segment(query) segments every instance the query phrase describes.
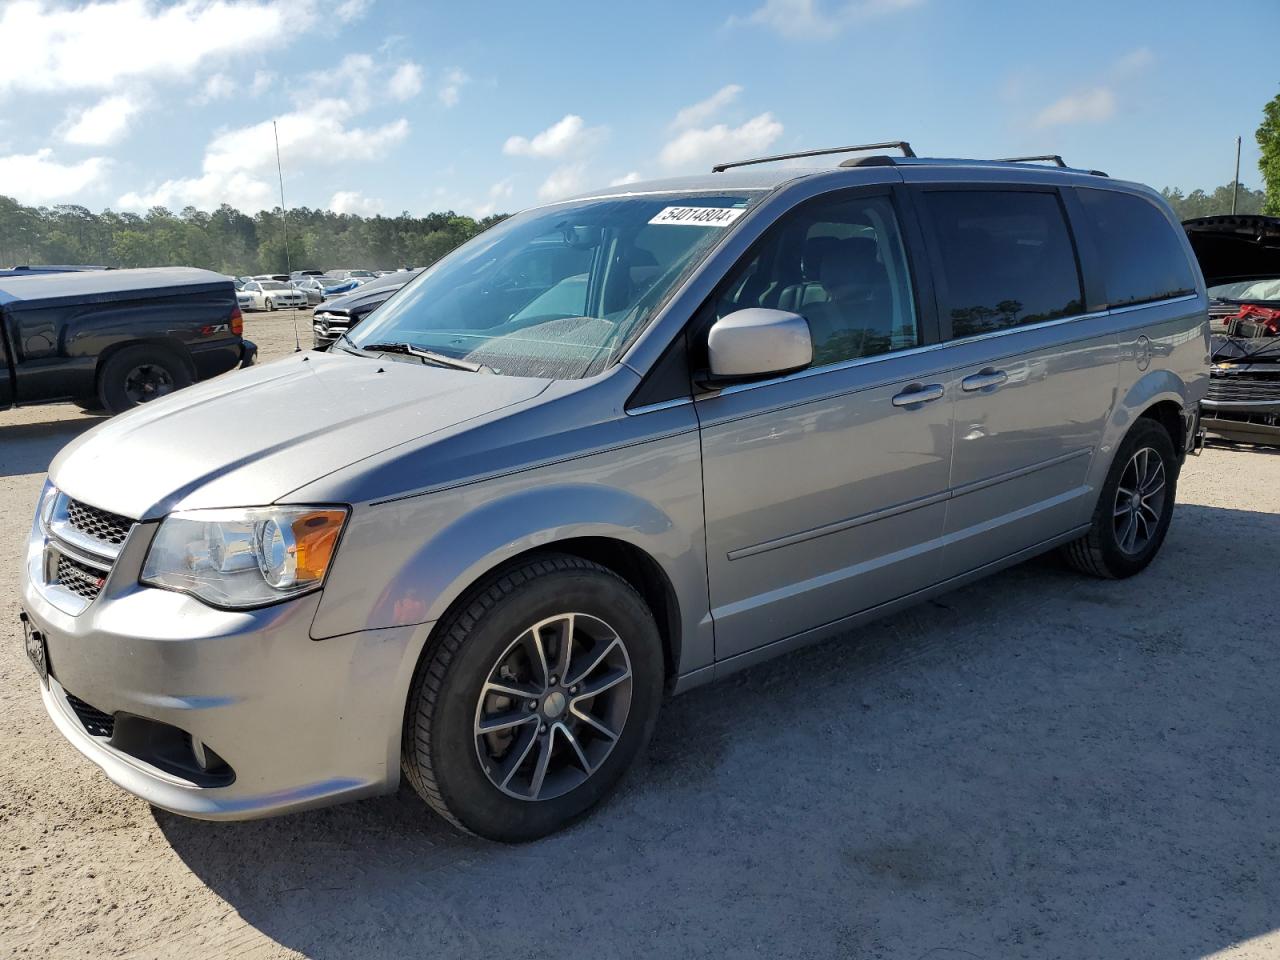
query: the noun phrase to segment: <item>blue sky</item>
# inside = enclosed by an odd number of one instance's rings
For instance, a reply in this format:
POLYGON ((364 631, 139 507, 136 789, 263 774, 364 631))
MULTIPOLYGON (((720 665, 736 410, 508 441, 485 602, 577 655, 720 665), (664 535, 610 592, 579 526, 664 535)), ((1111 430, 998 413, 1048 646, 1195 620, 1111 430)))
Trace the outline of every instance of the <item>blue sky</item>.
POLYGON ((983 157, 1046 152, 1158 187, 1210 188, 1231 180, 1234 136, 1243 135, 1242 182, 1259 186, 1253 137, 1263 104, 1280 90, 1276 71, 1245 53, 1250 38, 1280 35, 1278 0, 1041 3, 1030 0, 770 0, 629 3, 545 2, 434 3, 403 0, 104 0, 90 4, 35 0, 0 0, 0 192, 32 204, 79 203, 94 209, 235 205, 250 212, 278 204, 270 121, 279 121, 288 203, 363 213, 451 209, 470 214, 512 210, 619 180, 705 170, 714 159, 906 137, 922 155, 983 157))

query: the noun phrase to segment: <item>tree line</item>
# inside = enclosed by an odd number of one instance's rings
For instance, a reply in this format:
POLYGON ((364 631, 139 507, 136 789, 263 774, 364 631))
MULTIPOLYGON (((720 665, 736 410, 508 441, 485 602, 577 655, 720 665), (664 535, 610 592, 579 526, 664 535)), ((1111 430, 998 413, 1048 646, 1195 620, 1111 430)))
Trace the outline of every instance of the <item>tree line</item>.
POLYGON ((251 216, 225 204, 210 213, 189 207, 178 213, 156 206, 143 215, 107 210, 97 214, 80 205, 26 206, 0 194, 0 266, 32 264, 91 264, 115 267, 182 265, 200 267, 231 275, 284 272, 288 269, 392 268, 425 266, 505 217, 501 214, 478 219, 448 211, 417 217, 408 215, 366 217, 303 207, 283 212, 278 208, 251 216))
MULTIPOLYGON (((158 206, 143 215, 107 210, 97 214, 80 205, 26 206, 0 195, 0 266, 67 263, 125 267, 179 265, 200 267, 231 275, 285 272, 288 266, 298 269, 426 267, 463 242, 503 219, 505 214, 478 219, 448 211, 417 217, 408 215, 366 217, 303 207, 290 209, 285 217, 279 208, 249 216, 226 204, 209 213, 189 207, 177 214, 158 206)), ((1186 194, 1170 187, 1161 191, 1180 219, 1229 213, 1233 186, 1228 183, 1210 192, 1198 189, 1186 194)), ((1241 185, 1236 208, 1238 213, 1263 213, 1267 194, 1241 185)))

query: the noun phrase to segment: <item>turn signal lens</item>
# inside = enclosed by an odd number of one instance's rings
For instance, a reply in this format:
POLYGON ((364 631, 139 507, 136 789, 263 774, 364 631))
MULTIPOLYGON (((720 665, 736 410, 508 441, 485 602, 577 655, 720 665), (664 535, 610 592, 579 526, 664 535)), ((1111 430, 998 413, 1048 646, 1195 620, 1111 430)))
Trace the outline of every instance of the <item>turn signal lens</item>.
POLYGON ((332 558, 338 537, 346 518, 346 511, 330 510, 319 510, 292 520, 293 539, 296 545, 296 580, 302 581, 323 579, 332 558))

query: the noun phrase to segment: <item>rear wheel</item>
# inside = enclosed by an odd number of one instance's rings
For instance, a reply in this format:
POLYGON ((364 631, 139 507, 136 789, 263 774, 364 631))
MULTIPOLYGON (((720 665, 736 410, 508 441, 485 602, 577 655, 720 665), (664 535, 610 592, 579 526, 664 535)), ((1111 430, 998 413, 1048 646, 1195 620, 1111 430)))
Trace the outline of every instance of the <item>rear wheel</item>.
POLYGON ((576 557, 551 555, 514 567, 481 584, 440 627, 433 644, 422 656, 407 705, 402 754, 406 776, 426 802, 458 827, 493 840, 523 842, 554 832, 587 812, 611 791, 652 734, 662 693, 663 659, 659 635, 650 611, 631 586, 607 569, 576 557))
POLYGON ((1100 494, 1090 530, 1085 536, 1063 547, 1063 555, 1074 568, 1091 575, 1106 578, 1124 578, 1140 572, 1152 561, 1162 545, 1172 518, 1179 466, 1172 441, 1164 427, 1155 420, 1143 418, 1137 421, 1121 443, 1100 494))
POLYGON ((98 398, 102 406, 111 413, 119 413, 187 386, 193 382, 189 371, 177 356, 163 348, 146 345, 125 348, 110 356, 100 369, 98 380, 98 398))

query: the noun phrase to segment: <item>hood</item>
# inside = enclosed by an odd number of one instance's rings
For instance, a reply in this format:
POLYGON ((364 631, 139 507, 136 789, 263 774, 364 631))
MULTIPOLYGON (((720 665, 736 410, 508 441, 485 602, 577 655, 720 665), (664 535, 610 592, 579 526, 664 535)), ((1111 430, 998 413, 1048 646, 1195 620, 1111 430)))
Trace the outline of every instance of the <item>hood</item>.
POLYGON ((397 445, 455 433, 476 420, 538 396, 550 381, 453 371, 399 360, 310 352, 217 378, 131 410, 85 433, 62 450, 49 469, 52 482, 73 497, 103 509, 140 519, 157 518, 173 510, 270 504, 325 475, 397 445))
POLYGON ((1227 283, 1280 276, 1280 218, 1257 215, 1228 215, 1190 219, 1182 223, 1209 287, 1227 283))
POLYGON ((343 314, 350 314, 354 312, 366 312, 390 298, 392 294, 402 288, 403 284, 398 286, 383 285, 372 289, 358 288, 348 294, 330 299, 323 304, 321 311, 343 314))

